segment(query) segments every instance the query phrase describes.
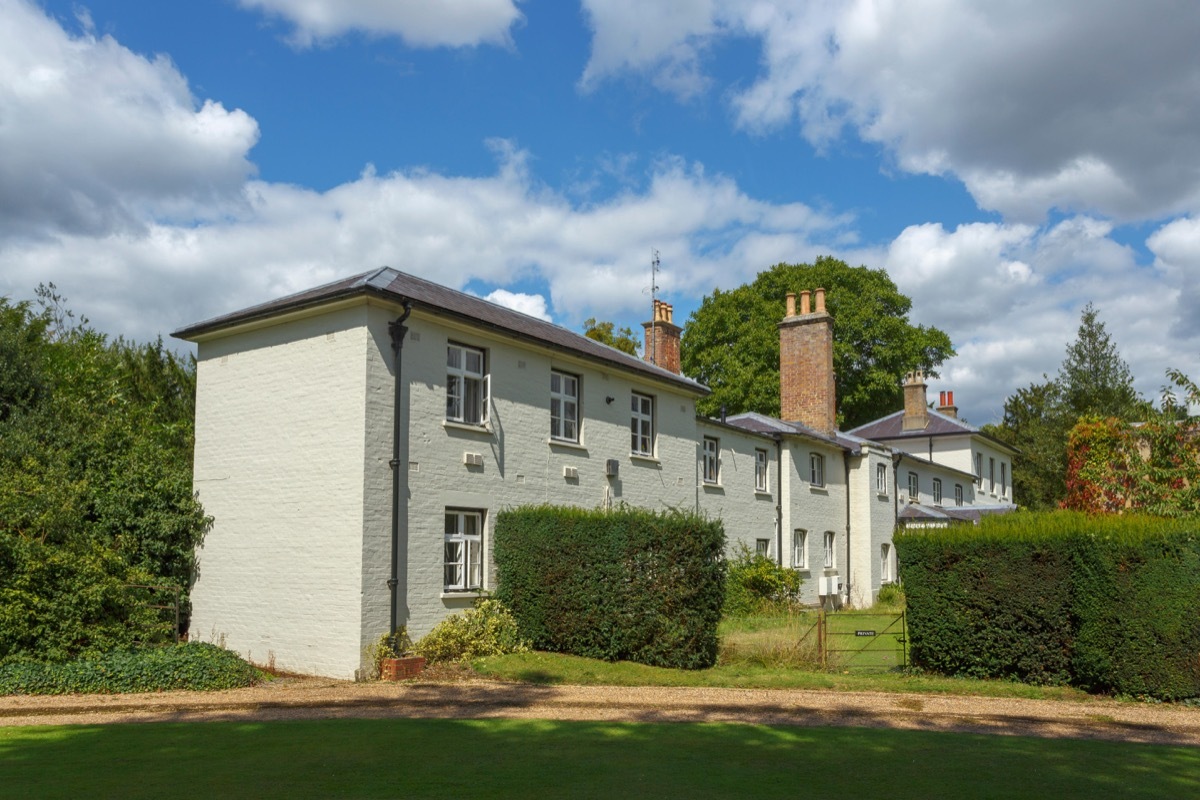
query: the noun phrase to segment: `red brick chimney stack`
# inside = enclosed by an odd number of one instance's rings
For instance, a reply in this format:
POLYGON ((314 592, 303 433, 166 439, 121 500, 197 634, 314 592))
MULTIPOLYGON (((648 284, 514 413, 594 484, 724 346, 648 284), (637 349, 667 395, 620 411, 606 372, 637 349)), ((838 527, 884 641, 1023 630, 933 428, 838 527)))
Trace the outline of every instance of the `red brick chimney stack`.
POLYGON ((939 394, 939 405, 937 410, 941 413, 952 418, 957 419, 957 407, 954 403, 953 391, 941 391, 939 394))
POLYGON ((817 289, 814 294, 806 290, 800 292, 800 307, 797 315, 794 295, 789 293, 786 306, 787 315, 779 324, 780 336, 780 395, 782 420, 799 422, 823 434, 832 435, 836 430, 836 396, 833 363, 832 317, 825 311, 825 289, 817 289), (816 310, 811 309, 810 300, 815 294, 816 310))
POLYGON ((903 386, 904 396, 904 413, 902 421, 902 431, 923 430, 928 427, 929 421, 928 408, 926 398, 926 385, 923 371, 917 370, 906 374, 903 386))
POLYGON ((643 357, 645 361, 656 365, 677 375, 681 373, 680 340, 682 329, 673 323, 673 305, 654 299, 652 321, 643 323, 645 331, 645 345, 643 357))

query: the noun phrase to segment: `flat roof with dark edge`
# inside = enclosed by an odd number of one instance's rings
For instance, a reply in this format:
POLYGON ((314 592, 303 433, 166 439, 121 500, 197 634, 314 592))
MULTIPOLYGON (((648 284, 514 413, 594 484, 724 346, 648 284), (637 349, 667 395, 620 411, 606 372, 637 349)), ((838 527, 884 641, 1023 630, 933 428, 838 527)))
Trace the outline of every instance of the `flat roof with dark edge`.
POLYGON ((562 327, 388 267, 384 267, 186 326, 173 332, 173 337, 189 341, 228 328, 361 295, 367 295, 398 303, 408 299, 415 308, 437 315, 449 317, 503 333, 511 337, 565 351, 611 367, 675 385, 693 394, 706 395, 711 391, 701 383, 666 370, 562 327))

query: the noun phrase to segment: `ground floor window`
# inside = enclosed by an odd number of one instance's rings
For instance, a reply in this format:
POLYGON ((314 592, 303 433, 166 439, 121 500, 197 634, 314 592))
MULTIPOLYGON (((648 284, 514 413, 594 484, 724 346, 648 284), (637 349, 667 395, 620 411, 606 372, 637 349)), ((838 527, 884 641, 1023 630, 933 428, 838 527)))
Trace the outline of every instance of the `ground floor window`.
POLYGON ((886 583, 893 581, 892 573, 891 543, 882 543, 881 548, 880 562, 881 568, 881 582, 886 583))
POLYGON ((807 534, 805 530, 801 529, 797 529, 793 531, 792 544, 792 567, 799 569, 806 569, 808 565, 807 562, 807 534))
POLYGON ((832 569, 836 567, 835 547, 835 533, 831 531, 827 531, 824 535, 824 567, 827 569, 832 569))
POLYGON ((444 555, 444 587, 446 591, 468 591, 482 589, 483 515, 480 511, 457 510, 449 509, 445 512, 444 555))
POLYGON ((770 539, 756 539, 756 554, 760 556, 767 557, 769 556, 770 544, 770 539))

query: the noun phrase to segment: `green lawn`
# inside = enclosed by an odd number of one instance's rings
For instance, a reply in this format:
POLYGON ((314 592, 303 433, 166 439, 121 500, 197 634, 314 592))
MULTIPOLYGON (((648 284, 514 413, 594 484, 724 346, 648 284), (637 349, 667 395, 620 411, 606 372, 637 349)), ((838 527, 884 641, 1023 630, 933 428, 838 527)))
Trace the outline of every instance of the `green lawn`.
POLYGON ((717 724, 631 724, 489 720, 332 720, 264 723, 143 724, 0 728, 0 795, 16 797, 382 797, 593 798, 678 797, 697 798, 816 797, 959 798, 1151 798, 1200 796, 1200 749, 1081 741, 844 728, 802 728, 717 724))

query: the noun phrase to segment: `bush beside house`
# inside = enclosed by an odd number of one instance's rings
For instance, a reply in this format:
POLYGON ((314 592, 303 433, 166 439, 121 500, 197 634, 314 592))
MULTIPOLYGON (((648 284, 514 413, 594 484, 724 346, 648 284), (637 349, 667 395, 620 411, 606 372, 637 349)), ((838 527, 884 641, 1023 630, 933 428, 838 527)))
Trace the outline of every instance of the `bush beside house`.
POLYGON ((627 660, 659 667, 702 668, 714 665, 717 653, 717 628, 724 598, 725 534, 720 522, 689 513, 671 512, 658 513, 629 508, 609 512, 545 506, 505 510, 496 517, 495 556, 498 575, 497 598, 512 610, 522 634, 534 648, 614 661, 627 660))
POLYGON ((1200 697, 1200 524, 1139 516, 1097 517, 1066 513, 985 518, 979 528, 928 529, 905 532, 896 542, 907 599, 911 656, 915 665, 950 675, 1010 679, 1034 683, 1069 684, 1088 690, 1173 700, 1200 697))

